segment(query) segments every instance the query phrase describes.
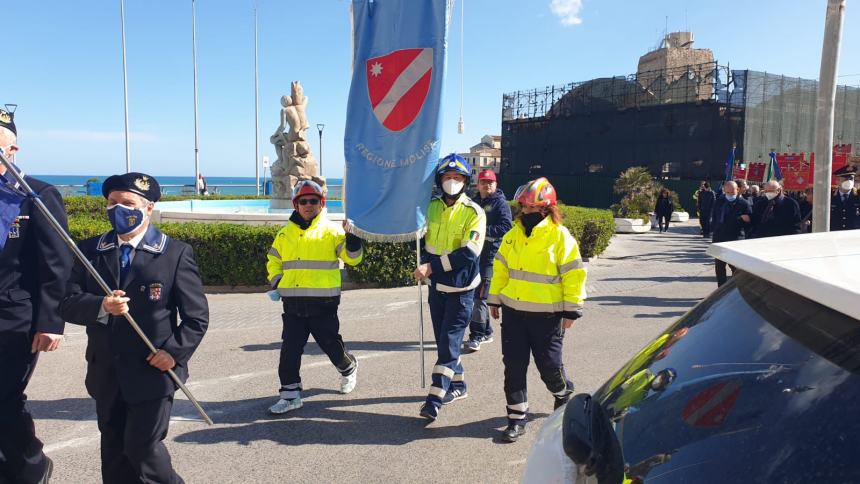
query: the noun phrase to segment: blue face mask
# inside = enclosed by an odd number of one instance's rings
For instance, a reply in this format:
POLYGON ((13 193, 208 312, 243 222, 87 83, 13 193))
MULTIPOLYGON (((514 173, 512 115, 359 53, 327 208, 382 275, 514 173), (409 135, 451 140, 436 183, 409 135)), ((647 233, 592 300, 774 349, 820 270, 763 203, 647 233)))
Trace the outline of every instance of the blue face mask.
POLYGON ((133 232, 143 224, 146 218, 146 212, 138 208, 117 204, 108 206, 107 210, 109 220, 113 228, 118 235, 126 235, 133 232))
POLYGON ((726 199, 728 202, 732 202, 736 200, 737 196, 735 195, 726 195, 726 199))

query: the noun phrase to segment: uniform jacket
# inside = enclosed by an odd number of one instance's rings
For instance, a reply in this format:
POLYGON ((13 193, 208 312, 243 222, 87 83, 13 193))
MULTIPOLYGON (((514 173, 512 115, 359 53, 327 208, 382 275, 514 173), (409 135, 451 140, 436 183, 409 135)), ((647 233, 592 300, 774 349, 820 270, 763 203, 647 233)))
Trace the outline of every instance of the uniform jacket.
MULTIPOLYGON (((9 233, 0 235, 7 238, 5 246, 0 253, 0 332, 13 331, 33 334, 38 331, 62 335, 65 323, 59 313, 59 305, 64 295, 66 284, 72 265, 72 253, 32 201, 27 199, 22 204, 19 216, 12 225, 9 233)), ((53 186, 33 178, 25 177, 27 182, 66 231, 67 220, 60 194, 53 186)))
POLYGON ((342 283, 339 259, 352 266, 359 264, 363 257, 363 249, 361 241, 358 237, 346 234, 340 224, 328 220, 325 210, 308 223, 302 219, 298 212, 294 211, 289 222, 278 232, 267 255, 267 272, 271 287, 277 290, 284 302, 288 312, 299 315, 311 316, 323 309, 327 312, 336 311, 339 301, 342 283))
POLYGON ((550 217, 546 217, 533 228, 529 237, 519 219, 515 222, 511 231, 506 234, 494 261, 494 274, 489 291, 488 304, 497 306, 502 305, 517 310, 530 312, 555 313, 574 319, 579 316, 572 314, 582 309, 586 295, 585 284, 587 272, 580 255, 578 244, 565 226, 554 223, 550 217))
POLYGON ((772 200, 763 197, 756 202, 753 208, 751 236, 747 238, 759 238, 776 236, 800 234, 802 232, 799 204, 789 197, 782 194, 772 200), (770 215, 767 209, 771 206, 770 215))
POLYGON ((479 270, 479 259, 486 232, 486 218, 484 210, 466 195, 462 194, 449 208, 441 198, 433 198, 428 209, 427 231, 423 239, 422 253, 421 257, 422 263, 430 263, 432 270, 430 280, 433 287, 438 291, 452 293, 468 291, 477 287, 481 281, 479 270))
POLYGON ((480 206, 484 210, 486 218, 486 235, 479 262, 481 267, 491 266, 500 244, 503 237, 512 227, 512 215, 510 207, 501 189, 497 189, 495 192, 485 199, 481 198, 480 193, 476 193, 471 199, 480 206))
MULTIPOLYGON (((113 231, 81 242, 79 247, 109 286, 125 290, 130 313, 156 348, 166 350, 176 361, 174 371, 183 382, 188 378, 188 362, 201 341, 208 327, 209 311, 197 266, 190 245, 167 236, 151 225, 136 250, 126 280, 120 285, 119 252, 116 235, 113 231)), ((146 361, 149 351, 124 317, 107 316, 101 323, 98 317, 105 294, 80 263, 75 263, 68 285, 67 295, 61 305, 62 316, 69 322, 86 326, 88 338, 86 357, 88 364, 86 387, 93 398, 109 397, 119 390, 127 403, 135 403, 164 397, 175 392, 175 385, 167 374, 153 367, 146 361)))
POLYGON ((830 231, 860 229, 860 196, 855 188, 849 192, 845 202, 842 201, 841 193, 837 190, 832 194, 831 199, 830 231))
POLYGON ((740 240, 745 237, 745 230, 749 230, 749 224, 740 219, 742 215, 752 216, 752 208, 747 200, 742 197, 736 198, 734 202, 729 202, 723 195, 717 198, 712 211, 712 237, 713 242, 720 242, 740 240))

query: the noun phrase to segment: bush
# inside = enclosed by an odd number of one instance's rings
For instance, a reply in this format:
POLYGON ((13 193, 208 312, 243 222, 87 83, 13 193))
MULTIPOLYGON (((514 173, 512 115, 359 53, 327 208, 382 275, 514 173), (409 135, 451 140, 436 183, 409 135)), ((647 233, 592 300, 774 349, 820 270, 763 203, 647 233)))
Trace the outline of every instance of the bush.
MULTIPOLYGON (((266 254, 281 226, 263 225, 265 226, 192 223, 166 223, 157 225, 166 235, 192 245, 204 285, 250 286, 267 284, 266 254)), ((357 267, 346 267, 351 281, 374 284, 380 287, 398 287, 412 284, 412 274, 415 267, 415 243, 388 244, 365 242, 363 262, 357 267)), ((612 214, 606 210, 560 205, 565 225, 577 239, 583 257, 595 257, 606 249, 615 230, 612 214)), ((73 239, 79 241, 102 234, 110 230, 104 209, 104 199, 97 197, 70 197, 67 201, 67 210, 70 206, 69 228, 73 239)))

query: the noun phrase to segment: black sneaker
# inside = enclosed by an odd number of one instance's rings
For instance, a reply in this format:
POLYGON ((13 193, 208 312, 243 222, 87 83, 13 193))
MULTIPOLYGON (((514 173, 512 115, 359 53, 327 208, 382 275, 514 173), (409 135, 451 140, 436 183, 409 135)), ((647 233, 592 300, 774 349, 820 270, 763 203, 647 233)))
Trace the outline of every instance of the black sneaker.
POLYGON ((458 400, 464 399, 468 397, 468 392, 464 389, 459 389, 449 390, 443 398, 442 403, 443 405, 447 405, 454 402, 458 400))
POLYGON ((431 422, 435 421, 438 417, 439 412, 438 408, 429 402, 425 402, 422 406, 419 412, 420 416, 425 418, 431 422))
POLYGON ((554 410, 556 410, 561 407, 567 404, 571 397, 571 394, 569 394, 563 397, 555 397, 554 400, 555 400, 554 405, 554 410))
POLYGON ((508 442, 516 442, 520 436, 524 435, 526 431, 524 425, 516 424, 510 424, 502 431, 501 440, 508 442))

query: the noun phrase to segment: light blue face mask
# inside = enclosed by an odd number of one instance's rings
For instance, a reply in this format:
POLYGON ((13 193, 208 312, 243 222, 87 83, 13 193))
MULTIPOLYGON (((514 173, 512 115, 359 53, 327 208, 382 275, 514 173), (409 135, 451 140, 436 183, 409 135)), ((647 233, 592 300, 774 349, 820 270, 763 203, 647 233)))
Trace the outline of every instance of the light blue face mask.
POLYGON ((146 218, 146 214, 144 210, 120 204, 109 205, 107 209, 109 220, 113 228, 118 235, 126 235, 132 233, 142 225, 146 218))
POLYGON ((730 202, 731 202, 735 201, 737 197, 736 195, 731 195, 733 196, 726 195, 726 200, 730 202))

